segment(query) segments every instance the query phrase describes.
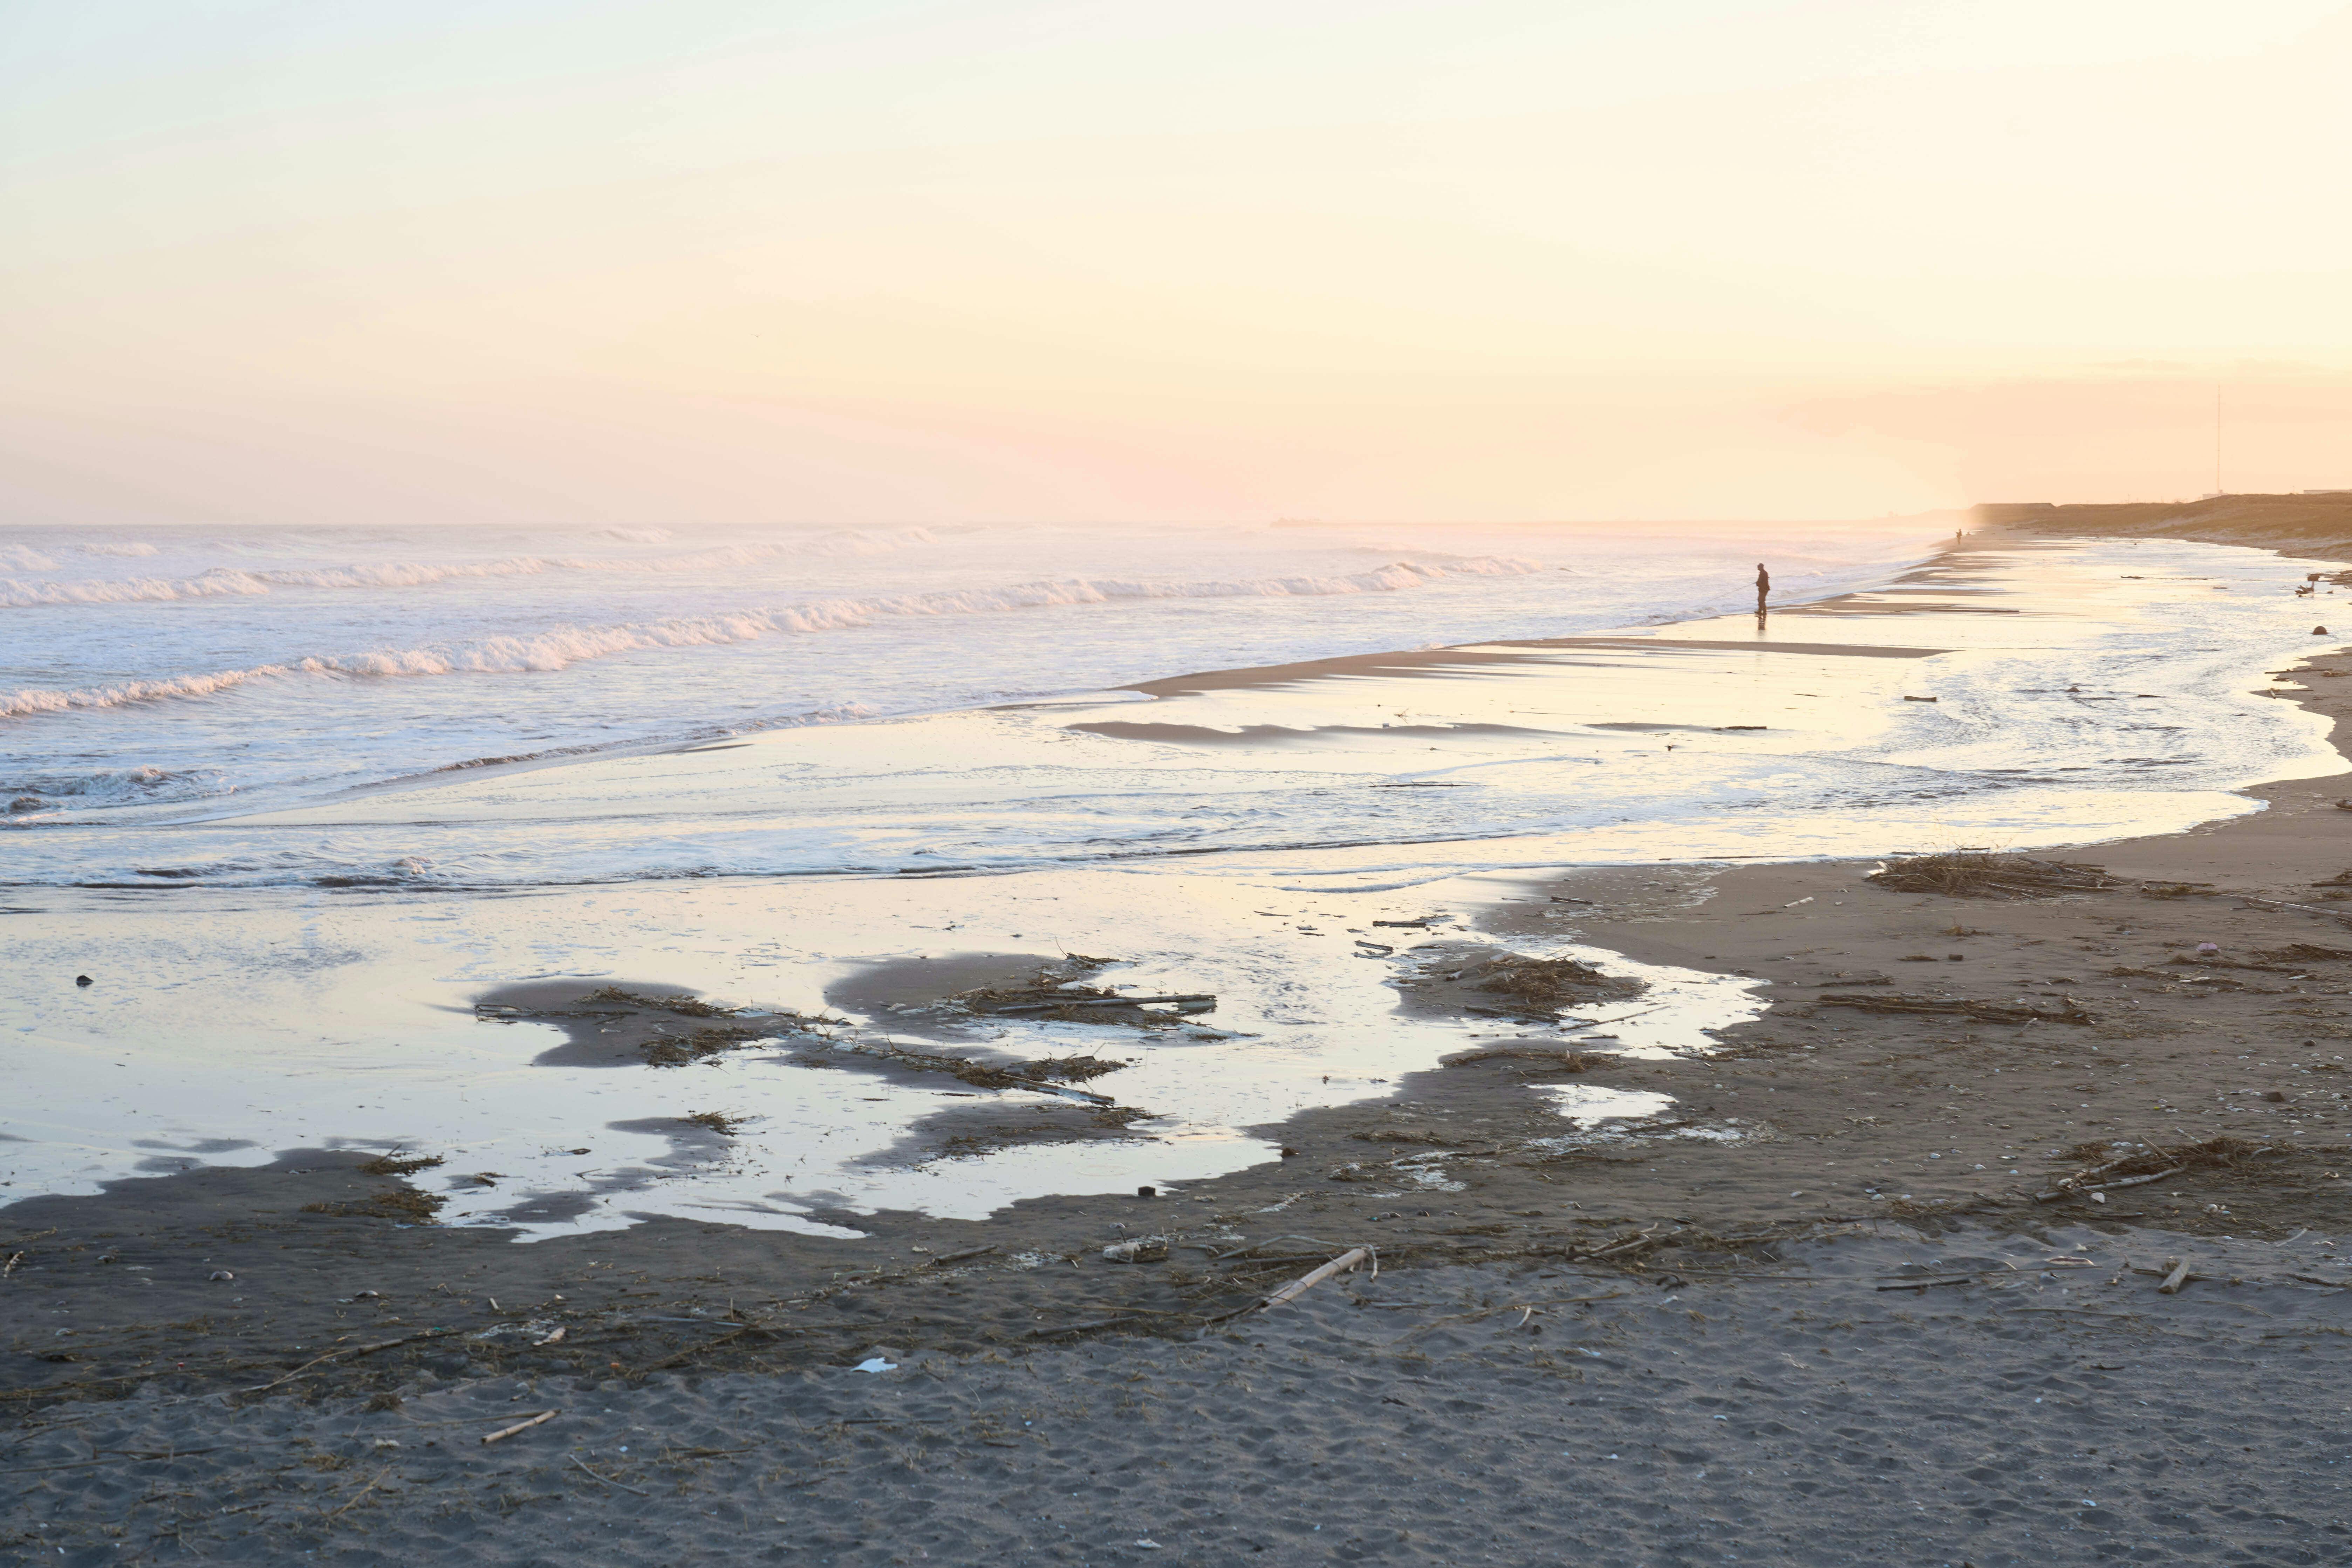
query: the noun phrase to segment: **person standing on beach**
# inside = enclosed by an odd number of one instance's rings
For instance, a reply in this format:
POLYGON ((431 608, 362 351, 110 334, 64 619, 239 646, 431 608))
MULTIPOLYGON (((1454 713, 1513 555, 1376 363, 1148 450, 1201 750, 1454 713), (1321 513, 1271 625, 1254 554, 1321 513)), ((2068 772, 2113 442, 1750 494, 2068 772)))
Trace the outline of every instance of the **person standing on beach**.
POLYGON ((1770 587, 1770 577, 1763 563, 1758 563, 1755 584, 1757 591, 1756 613, 1760 617, 1767 614, 1767 601, 1770 587))

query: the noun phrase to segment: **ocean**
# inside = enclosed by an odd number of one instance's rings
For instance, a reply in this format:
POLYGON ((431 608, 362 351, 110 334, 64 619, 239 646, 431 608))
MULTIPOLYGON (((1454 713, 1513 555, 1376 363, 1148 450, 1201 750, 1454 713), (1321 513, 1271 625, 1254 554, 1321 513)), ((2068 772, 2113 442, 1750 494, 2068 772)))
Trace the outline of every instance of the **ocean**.
MULTIPOLYGON (((2341 771, 2323 719, 2270 696, 2344 600, 2292 594, 2314 564, 2247 549, 2162 541, 1961 541, 1919 522, 1801 530, 916 528, 851 532, 13 531, 5 536, 5 914, 13 955, 0 1072, 0 1189, 59 1191, 314 1148, 433 1152, 445 1220, 547 1236, 677 1214, 847 1237, 877 1208, 980 1215, 1027 1196, 1193 1181, 1276 1157, 1286 1116, 1381 1095, 1494 1026, 1400 1009, 1396 984, 1422 940, 1588 961, 1648 987, 1640 1007, 1566 1017, 1544 1037, 1639 1055, 1696 1053, 1765 1003, 1740 976, 1637 964, 1578 942, 1574 910, 1543 891, 1593 868, 1638 869, 1651 899, 1698 899, 1723 861, 2081 845, 2256 810, 2247 784, 2341 771), (844 1006, 877 973, 921 1001, 923 965, 1041 963, 1074 952, 1112 960, 1097 984, 1217 995, 1213 1016, 1159 1031, 999 1018, 947 1031, 985 1060, 1091 1051, 1124 1064, 1098 1084, 1134 1117, 1121 1137, 989 1144, 961 1135, 978 1104, 1039 1097, 882 1072, 863 1050, 928 1025, 898 1003, 844 1006), (476 1009, 520 985, 694 992, 730 1007, 840 1018, 821 1034, 675 1068, 567 1055, 558 1026, 476 1009), (1747 614, 1759 554, 1777 583, 1769 621, 1747 614), (1488 921, 1510 899, 1536 900, 1541 918, 1488 921)), ((1641 1108, 1567 1099, 1561 1137, 1598 1138, 1641 1108)))

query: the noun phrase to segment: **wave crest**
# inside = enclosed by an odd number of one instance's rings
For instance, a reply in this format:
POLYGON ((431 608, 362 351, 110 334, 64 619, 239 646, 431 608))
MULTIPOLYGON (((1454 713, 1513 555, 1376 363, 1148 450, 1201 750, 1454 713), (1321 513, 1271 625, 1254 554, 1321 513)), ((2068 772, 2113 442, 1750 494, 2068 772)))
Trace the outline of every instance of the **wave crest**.
MULTIPOLYGON (((938 542, 930 530, 913 528, 887 533, 848 531, 802 541, 729 544, 667 557, 569 557, 516 556, 489 561, 455 563, 394 562, 338 567, 257 569, 215 567, 191 577, 37 582, 0 578, 0 607, 21 608, 266 595, 279 588, 381 589, 425 586, 447 581, 503 578, 567 572, 611 574, 675 574, 742 567, 782 555, 865 556, 938 542)), ((0 550, 0 564, 29 571, 55 569, 57 562, 20 548, 0 550)), ((133 547, 108 551, 88 546, 93 552, 132 553, 133 547)))
POLYGON ((836 599, 780 607, 591 627, 562 627, 537 634, 489 637, 466 642, 312 658, 238 669, 73 689, 21 689, 0 699, 0 718, 106 708, 163 699, 204 697, 252 681, 303 675, 350 678, 557 671, 581 661, 634 651, 738 644, 776 635, 854 629, 887 618, 982 614, 1139 600, 1254 596, 1321 596, 1405 591, 1453 575, 1516 575, 1541 570, 1536 562, 1480 556, 1448 566, 1399 561, 1374 572, 1333 577, 1297 577, 1198 582, 1164 582, 1073 579, 860 600, 836 599))

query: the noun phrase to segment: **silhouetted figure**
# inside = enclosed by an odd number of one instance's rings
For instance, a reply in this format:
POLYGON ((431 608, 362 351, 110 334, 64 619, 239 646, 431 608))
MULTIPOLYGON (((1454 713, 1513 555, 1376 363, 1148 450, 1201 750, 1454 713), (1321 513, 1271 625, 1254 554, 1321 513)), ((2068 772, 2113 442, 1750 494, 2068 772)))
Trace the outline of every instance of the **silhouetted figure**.
POLYGON ((1759 617, 1768 613, 1767 600, 1770 590, 1770 580, 1769 573, 1763 563, 1758 563, 1756 583, 1757 595, 1756 612, 1759 617))

